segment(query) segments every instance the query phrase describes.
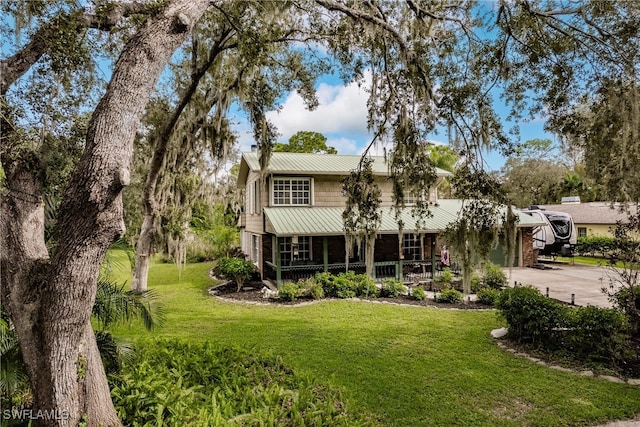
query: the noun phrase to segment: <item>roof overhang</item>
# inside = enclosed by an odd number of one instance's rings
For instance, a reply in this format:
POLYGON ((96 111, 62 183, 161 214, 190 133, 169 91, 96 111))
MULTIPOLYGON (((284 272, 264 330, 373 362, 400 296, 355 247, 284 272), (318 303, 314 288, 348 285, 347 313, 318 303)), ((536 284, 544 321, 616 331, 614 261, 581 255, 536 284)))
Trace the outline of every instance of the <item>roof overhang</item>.
MULTIPOLYGON (((279 236, 309 235, 314 236, 332 236, 345 234, 343 219, 344 208, 338 207, 306 207, 270 207, 264 208, 267 232, 279 236)), ((444 230, 457 219, 462 204, 462 200, 443 200, 438 204, 430 207, 431 216, 420 221, 413 216, 411 207, 402 208, 398 214, 404 225, 403 231, 408 233, 412 232, 427 233, 438 233, 444 230)), ((393 207, 383 207, 381 211, 381 223, 377 234, 398 234, 399 228, 393 207)), ((528 215, 515 211, 519 216, 518 228, 536 227, 544 224, 528 215)))

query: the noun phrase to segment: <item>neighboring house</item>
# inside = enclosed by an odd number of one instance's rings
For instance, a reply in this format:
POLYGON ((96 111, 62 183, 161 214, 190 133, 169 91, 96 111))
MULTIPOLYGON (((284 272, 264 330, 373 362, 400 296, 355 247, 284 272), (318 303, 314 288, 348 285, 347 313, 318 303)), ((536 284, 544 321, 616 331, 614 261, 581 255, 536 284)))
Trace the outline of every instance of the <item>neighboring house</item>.
MULTIPOLYGON (((628 223, 628 213, 621 209, 621 205, 617 204, 613 205, 609 202, 593 202, 579 203, 571 202, 569 203, 557 204, 540 206, 541 208, 552 211, 564 212, 572 216, 577 232, 578 237, 591 236, 602 236, 613 237, 611 232, 615 227, 617 222, 628 223)), ((636 212, 635 206, 629 206, 632 213, 636 212)))
MULTIPOLYGON (((345 198, 342 194, 341 180, 359 165, 360 156, 319 154, 273 153, 267 168, 261 172, 257 152, 243 153, 238 179, 238 187, 245 190, 244 208, 239 221, 242 249, 258 267, 262 277, 277 281, 301 279, 322 271, 337 273, 346 270, 345 234, 342 215, 345 208, 345 198)), ((437 186, 449 172, 438 170, 438 183, 429 191, 433 215, 425 220, 418 230, 409 206, 403 210, 404 233, 401 238, 393 211, 392 188, 387 165, 383 157, 374 157, 373 169, 382 193, 382 220, 375 246, 374 273, 377 278, 394 277, 412 281, 416 277, 432 277, 440 263, 441 250, 446 243, 438 236, 446 226, 456 220, 462 202, 458 200, 438 200, 437 186)), ((520 214, 516 266, 533 265, 532 227, 538 225, 529 215, 520 214)), ((349 269, 358 272, 365 272, 364 256, 356 255, 349 260, 349 269)), ((503 263, 501 250, 494 250, 492 255, 503 263)), ((450 261, 455 264, 455 253, 450 261)))

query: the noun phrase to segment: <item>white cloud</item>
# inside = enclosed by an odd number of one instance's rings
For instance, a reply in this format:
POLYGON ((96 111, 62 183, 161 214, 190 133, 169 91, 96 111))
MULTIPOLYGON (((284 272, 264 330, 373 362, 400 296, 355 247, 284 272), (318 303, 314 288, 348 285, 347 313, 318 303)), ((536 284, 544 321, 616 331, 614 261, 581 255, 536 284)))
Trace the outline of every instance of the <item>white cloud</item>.
POLYGON ((344 137, 327 137, 327 146, 335 147, 339 154, 357 154, 359 149, 359 144, 356 140, 344 137))
POLYGON ((286 141, 296 132, 305 130, 318 132, 326 135, 335 134, 345 135, 343 138, 360 139, 369 135, 367 128, 367 104, 368 94, 365 89, 371 83, 368 75, 359 87, 357 83, 351 83, 346 86, 338 85, 320 84, 317 89, 317 95, 320 105, 313 111, 308 111, 305 107, 302 98, 295 92, 290 93, 279 111, 272 111, 267 113, 267 118, 275 124, 282 135, 281 140, 286 141))

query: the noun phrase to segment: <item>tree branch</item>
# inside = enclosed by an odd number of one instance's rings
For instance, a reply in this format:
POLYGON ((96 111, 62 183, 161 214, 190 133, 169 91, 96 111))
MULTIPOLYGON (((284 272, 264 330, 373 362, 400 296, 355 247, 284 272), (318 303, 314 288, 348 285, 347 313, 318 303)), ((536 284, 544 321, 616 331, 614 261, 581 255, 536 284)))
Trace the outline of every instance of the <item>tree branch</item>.
POLYGON ((13 84, 23 75, 48 51, 51 44, 57 41, 67 33, 59 31, 61 27, 70 26, 75 29, 78 35, 85 29, 90 28, 106 31, 113 29, 121 19, 132 15, 149 11, 149 5, 137 2, 119 3, 106 13, 92 13, 76 10, 59 16, 44 24, 38 29, 29 42, 20 51, 5 59, 0 60, 0 95, 4 97, 9 88, 13 84))

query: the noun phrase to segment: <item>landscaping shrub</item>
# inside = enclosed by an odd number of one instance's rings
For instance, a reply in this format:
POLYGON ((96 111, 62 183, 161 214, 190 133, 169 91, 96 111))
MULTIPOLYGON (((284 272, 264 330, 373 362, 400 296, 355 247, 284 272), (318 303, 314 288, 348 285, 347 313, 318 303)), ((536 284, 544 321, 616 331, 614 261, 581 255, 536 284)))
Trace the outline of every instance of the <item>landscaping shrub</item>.
POLYGON ((373 281, 363 274, 356 274, 353 272, 341 273, 335 276, 329 273, 317 273, 314 280, 322 286, 325 296, 337 298, 352 298, 357 296, 368 297, 375 297, 377 290, 373 281))
POLYGON ((606 257, 608 253, 616 247, 615 237, 599 236, 582 236, 577 239, 577 244, 575 250, 576 253, 580 255, 591 256, 597 256, 606 257))
POLYGON ((448 303, 452 304, 455 303, 459 303, 463 301, 463 295, 461 292, 454 289, 445 289, 436 296, 436 301, 442 303, 448 303))
POLYGON ((445 267, 441 274, 436 276, 434 280, 438 283, 440 283, 446 286, 450 285, 455 276, 449 267, 445 267))
POLYGON ((626 358, 625 352, 629 344, 629 324, 623 313, 616 309, 608 309, 592 306, 580 307, 573 310, 570 331, 567 335, 566 345, 573 355, 582 360, 597 362, 604 362, 610 365, 617 365, 626 358))
POLYGON ((419 286, 418 286, 414 288, 413 288, 411 293, 411 297, 414 299, 421 301, 425 300, 427 297, 426 293, 423 287, 419 286))
POLYGON ((349 272, 345 273, 340 273, 345 275, 348 279, 354 282, 356 291, 356 295, 362 297, 376 297, 378 291, 374 281, 365 274, 356 274, 353 272, 349 272))
POLYGON ((400 280, 396 279, 386 279, 382 281, 382 284, 380 294, 381 297, 396 298, 402 293, 406 292, 406 288, 400 280))
POLYGON ((492 306, 494 305, 501 292, 500 290, 486 287, 481 289, 477 293, 477 299, 478 303, 485 305, 492 306))
POLYGON ((280 299, 287 301, 293 301, 302 295, 302 291, 298 283, 289 282, 282 285, 278 291, 278 295, 280 299))
POLYGON ((162 340, 139 345, 125 363, 121 374, 110 377, 111 393, 117 412, 124 425, 209 426, 236 425, 255 426, 262 425, 277 426, 326 425, 367 425, 363 419, 351 414, 339 390, 325 385, 308 376, 298 374, 286 366, 280 357, 256 353, 255 349, 248 351, 235 348, 220 349, 209 343, 191 344, 173 340, 162 340))
POLYGON ((538 347, 555 350, 561 342, 559 334, 566 327, 569 320, 567 312, 568 308, 553 300, 542 295, 539 290, 531 286, 519 286, 514 288, 508 288, 501 292, 496 302, 496 307, 500 310, 500 314, 508 323, 509 337, 520 343, 531 343, 538 347))
POLYGON ((322 285, 313 278, 308 279, 303 281, 298 282, 298 285, 301 291, 301 295, 310 297, 314 299, 319 299, 324 298, 324 291, 322 285))
POLYGON ((474 272, 470 280, 470 287, 471 293, 476 293, 482 289, 483 287, 483 279, 481 276, 474 272))
POLYGON ((338 274, 333 281, 334 288, 333 292, 336 297, 345 299, 349 298, 353 298, 357 295, 357 291, 356 284, 348 277, 343 273, 338 274))
POLYGON ((508 284, 508 279, 502 268, 490 262, 485 265, 485 272, 483 280, 485 286, 494 289, 500 289, 504 287, 508 284))
POLYGON ((251 277, 256 270, 255 265, 250 261, 243 258, 233 257, 224 257, 219 259, 217 264, 214 270, 214 274, 236 282, 237 286, 237 291, 241 290, 244 282, 251 277))

